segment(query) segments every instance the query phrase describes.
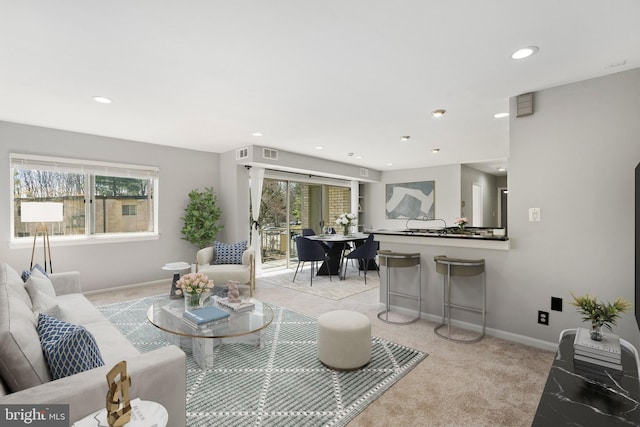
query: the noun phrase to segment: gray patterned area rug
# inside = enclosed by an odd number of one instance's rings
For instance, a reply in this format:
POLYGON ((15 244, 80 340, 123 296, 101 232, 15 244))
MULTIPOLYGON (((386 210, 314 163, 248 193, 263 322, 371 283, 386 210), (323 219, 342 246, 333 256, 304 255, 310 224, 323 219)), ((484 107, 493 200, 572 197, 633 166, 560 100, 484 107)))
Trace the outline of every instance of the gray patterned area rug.
POLYGON ((274 285, 288 288, 333 300, 340 300, 362 292, 368 291, 372 289, 378 289, 380 285, 380 280, 377 271, 369 271, 367 275, 367 282, 365 285, 363 275, 358 273, 354 268, 349 268, 346 280, 341 280, 336 276, 332 276, 331 282, 328 276, 314 276, 312 286, 310 283, 310 268, 307 264, 304 269, 298 272, 295 282, 293 283, 294 271, 288 270, 284 270, 275 274, 263 275, 257 279, 257 287, 262 283, 268 283, 274 285))
MULTIPOLYGON (((273 323, 268 327, 264 348, 240 344, 225 344, 215 348, 215 368, 201 370, 187 349, 186 396, 187 426, 279 426, 344 426, 425 358, 427 354, 376 337, 372 337, 372 357, 370 363, 360 370, 345 372, 330 370, 319 362, 316 355, 316 319, 270 304, 275 314, 273 323)), ((161 332, 146 321, 146 309, 156 300, 167 297, 158 296, 100 306, 100 311, 143 353, 168 344, 161 332)))

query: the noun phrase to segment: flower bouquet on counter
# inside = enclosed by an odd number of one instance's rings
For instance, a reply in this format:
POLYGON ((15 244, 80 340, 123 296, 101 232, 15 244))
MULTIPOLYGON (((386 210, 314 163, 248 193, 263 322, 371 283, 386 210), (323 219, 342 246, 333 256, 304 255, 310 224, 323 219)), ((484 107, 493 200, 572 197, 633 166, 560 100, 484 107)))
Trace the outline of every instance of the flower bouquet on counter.
POLYGON ((454 222, 458 227, 460 230, 464 230, 465 226, 468 224, 468 218, 466 217, 458 217, 460 218, 456 218, 454 222))

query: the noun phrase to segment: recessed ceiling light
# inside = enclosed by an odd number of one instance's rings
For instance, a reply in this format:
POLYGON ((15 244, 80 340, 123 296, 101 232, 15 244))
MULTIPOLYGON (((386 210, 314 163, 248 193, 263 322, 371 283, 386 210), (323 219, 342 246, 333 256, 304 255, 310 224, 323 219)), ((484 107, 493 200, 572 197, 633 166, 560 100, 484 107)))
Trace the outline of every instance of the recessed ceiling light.
POLYGON ((431 152, 435 154, 439 153, 440 151, 440 149, 438 148, 435 148, 431 149, 431 152))
POLYGON ((508 117, 509 115, 509 113, 505 112, 501 112, 503 113, 498 113, 494 115, 494 118, 501 118, 508 117))
POLYGON ((502 167, 498 167, 497 169, 499 172, 503 172, 506 171, 506 168, 502 167))
POLYGON ((316 146, 315 149, 317 150, 321 150, 325 147, 321 146, 316 146))
POLYGON ((437 109, 433 111, 432 110, 431 114, 433 117, 438 118, 443 116, 446 112, 446 110, 442 109, 437 109))
POLYGON ((256 132, 252 133, 252 136, 256 137, 260 137, 264 135, 263 134, 259 132, 256 132))
POLYGON ((99 103, 108 104, 112 103, 112 100, 109 98, 101 96, 95 96, 93 97, 94 101, 95 101, 99 103))
POLYGON ((362 159, 362 156, 356 156, 356 159, 362 159))
POLYGON ((406 135, 404 136, 402 136, 401 139, 403 141, 408 141, 410 138, 410 136, 406 135))
POLYGON ((528 57, 534 54, 538 51, 538 47, 534 46, 530 46, 523 48, 519 49, 511 55, 512 60, 513 59, 523 59, 528 57))
POLYGON ((387 166, 391 166, 394 164, 391 163, 387 163, 387 166))

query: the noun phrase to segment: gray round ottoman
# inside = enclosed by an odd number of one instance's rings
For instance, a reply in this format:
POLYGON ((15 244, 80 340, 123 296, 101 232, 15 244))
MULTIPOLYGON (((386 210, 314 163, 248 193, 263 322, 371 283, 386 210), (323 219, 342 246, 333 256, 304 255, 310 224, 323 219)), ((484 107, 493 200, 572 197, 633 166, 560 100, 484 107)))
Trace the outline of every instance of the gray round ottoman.
POLYGON ((337 310, 322 314, 318 318, 318 357, 323 364, 331 368, 341 370, 350 370, 359 368, 367 364, 371 357, 371 323, 368 317, 361 313, 345 310, 337 310))

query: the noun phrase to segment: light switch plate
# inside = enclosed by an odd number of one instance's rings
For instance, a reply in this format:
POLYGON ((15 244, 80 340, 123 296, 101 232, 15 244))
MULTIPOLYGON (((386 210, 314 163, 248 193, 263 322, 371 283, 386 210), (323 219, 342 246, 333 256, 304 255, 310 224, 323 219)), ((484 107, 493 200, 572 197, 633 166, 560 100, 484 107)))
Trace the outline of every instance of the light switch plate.
POLYGON ((540 215, 540 208, 529 208, 529 221, 532 222, 538 222, 541 220, 540 215))

